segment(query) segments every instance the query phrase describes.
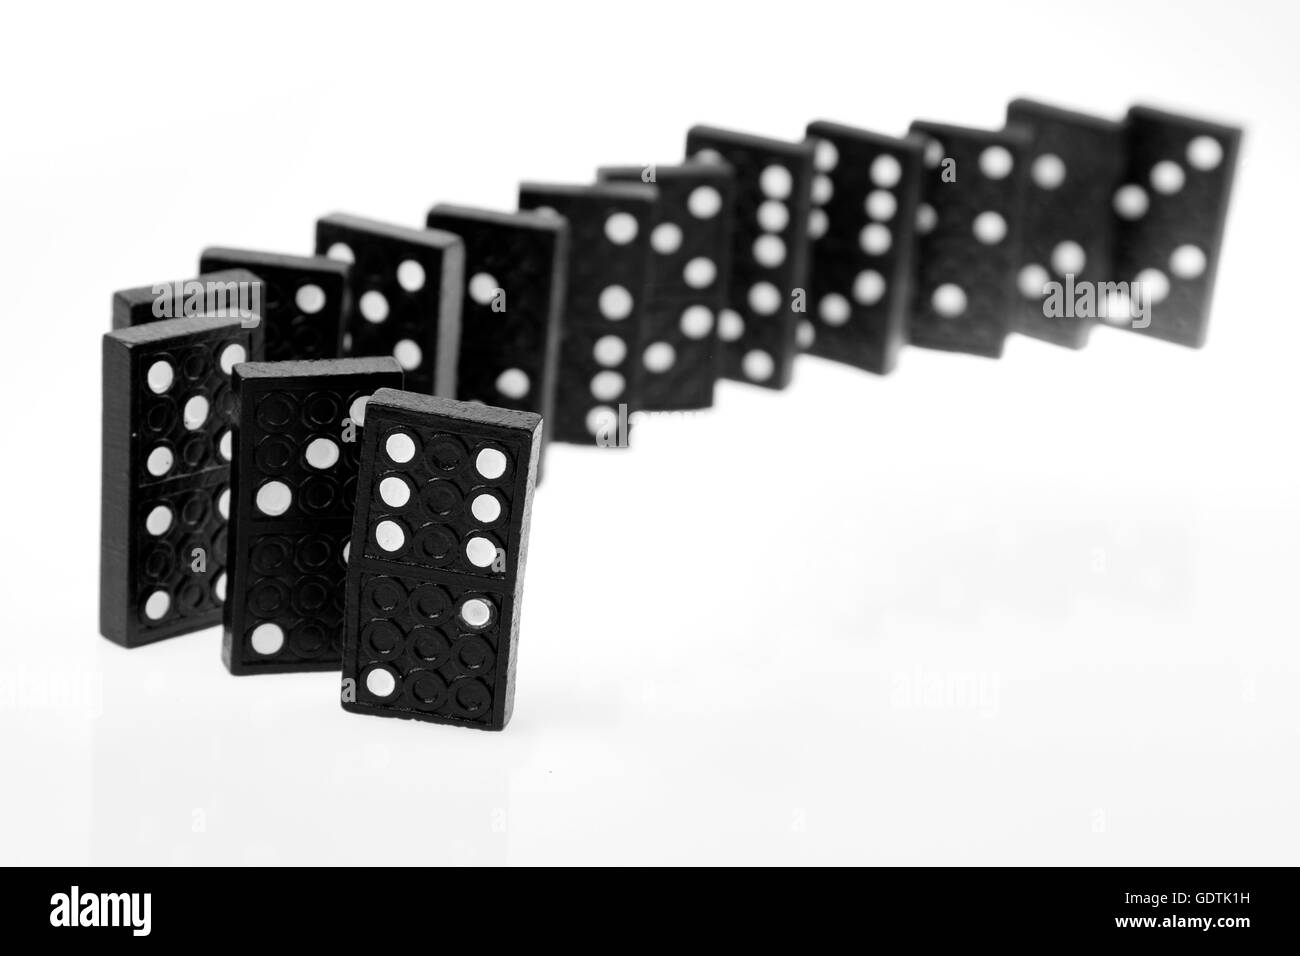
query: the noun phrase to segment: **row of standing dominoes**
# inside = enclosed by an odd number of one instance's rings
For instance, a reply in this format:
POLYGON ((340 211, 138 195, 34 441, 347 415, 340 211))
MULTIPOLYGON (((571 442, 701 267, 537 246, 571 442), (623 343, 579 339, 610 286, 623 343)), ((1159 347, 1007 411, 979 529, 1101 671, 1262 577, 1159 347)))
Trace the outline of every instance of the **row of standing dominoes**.
POLYGON ((1009 330, 1080 348, 1099 314, 1084 307, 1054 314, 1043 304, 1052 282, 1087 292, 1125 324, 1176 343, 1202 345, 1240 131, 1140 107, 1120 123, 1017 100, 1000 132, 919 122, 898 138, 825 122, 810 123, 802 142, 785 142, 698 126, 687 134, 685 162, 669 166, 602 167, 593 186, 521 185, 518 213, 435 205, 421 230, 336 214, 317 222, 314 257, 213 248, 203 252, 196 281, 117 292, 104 351, 101 633, 128 648, 224 622, 223 658, 233 674, 343 669, 346 708, 499 730, 509 718, 531 501, 546 434, 557 441, 606 445, 627 411, 707 408, 719 376, 783 389, 800 351, 886 374, 904 343, 997 357, 1009 330), (256 309, 228 315, 212 308, 211 290, 252 290, 256 309))

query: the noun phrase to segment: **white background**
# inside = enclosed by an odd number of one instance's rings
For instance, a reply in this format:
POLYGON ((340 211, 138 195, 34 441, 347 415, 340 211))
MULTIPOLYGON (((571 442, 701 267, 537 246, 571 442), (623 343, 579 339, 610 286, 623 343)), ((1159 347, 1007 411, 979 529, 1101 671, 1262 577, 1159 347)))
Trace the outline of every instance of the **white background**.
POLYGON ((0 861, 33 863, 452 862, 1296 863, 1297 859, 1298 629, 1296 202, 1297 8, 1283 3, 888 4, 709 5, 697 1, 565 9, 559 5, 274 5, 5 7, 0 72, 4 318, 0 701, 0 861), (586 182, 599 164, 671 162, 697 121, 795 139, 814 117, 900 133, 914 117, 995 126, 1016 94, 1115 116, 1136 100, 1247 126, 1208 348, 1198 352, 1103 328, 1081 354, 1014 336, 1001 362, 909 349, 888 379, 804 357, 782 394, 725 382, 710 413, 644 427, 629 454, 553 445, 532 528, 514 721, 502 735, 344 714, 331 674, 231 678, 220 664, 218 629, 127 652, 97 636, 99 356, 112 290, 192 275, 206 244, 309 253, 316 217, 338 209, 418 226, 435 200, 513 209, 519 179, 586 182))

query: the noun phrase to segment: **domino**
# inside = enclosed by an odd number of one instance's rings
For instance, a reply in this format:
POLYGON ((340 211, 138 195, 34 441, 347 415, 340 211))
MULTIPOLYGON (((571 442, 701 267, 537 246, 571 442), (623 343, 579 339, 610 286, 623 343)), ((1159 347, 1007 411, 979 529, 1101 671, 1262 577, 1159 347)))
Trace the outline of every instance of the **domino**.
POLYGON ((223 663, 236 675, 339 669, 341 660, 344 575, 348 560, 347 546, 356 498, 357 473, 369 397, 379 388, 402 386, 403 372, 395 359, 389 357, 270 363, 250 362, 235 368, 234 390, 237 409, 231 477, 232 529, 229 538, 230 589, 224 609, 223 663))
POLYGON ((923 177, 917 224, 917 273, 908 340, 917 346, 996 358, 1001 355, 1015 301, 1019 253, 1024 156, 1028 145, 1024 133, 1017 130, 988 131, 917 121, 910 130, 923 145, 923 177))
POLYGON ((811 253, 809 315, 799 323, 799 345, 810 354, 885 375, 893 369, 906 338, 914 268, 914 227, 919 200, 922 149, 916 140, 895 138, 823 120, 808 125, 806 134, 814 149, 813 206, 810 221, 811 253))
POLYGON ((561 217, 532 212, 504 213, 439 203, 428 213, 427 226, 459 235, 465 246, 465 328, 461 346, 456 399, 533 412, 550 421, 554 408, 568 264, 569 227, 561 217))
MULTIPOLYGON (((785 388, 791 380, 796 349, 796 328, 807 306, 808 244, 813 147, 805 142, 792 143, 697 125, 688 132, 686 150, 688 157, 707 162, 721 159, 735 171, 736 183, 733 223, 731 267, 726 292, 728 307, 719 317, 723 376, 775 389, 785 388)), ((697 266, 700 280, 716 271, 716 264, 706 262, 697 266)))
POLYGON ((243 318, 250 324, 262 314, 263 284, 259 277, 246 269, 228 269, 187 279, 116 291, 112 296, 111 329, 122 329, 154 321, 206 316, 243 318))
POLYGON ((392 356, 400 363, 408 388, 425 394, 454 395, 457 388, 456 372, 461 333, 461 310, 465 252, 463 242, 447 232, 408 228, 341 213, 325 216, 316 223, 316 253, 351 264, 352 299, 345 319, 344 354, 355 356, 392 356))
POLYGON ((1052 289, 1099 288, 1112 278, 1115 269, 1111 201, 1125 174, 1126 149, 1124 124, 1019 98, 1007 106, 1007 126, 1022 129, 1029 142, 1021 251, 1018 264, 1016 305, 1010 325, 1014 331, 1075 350, 1085 346, 1100 311, 1094 295, 1091 308, 1075 309, 1075 296, 1051 295, 1052 289))
MULTIPOLYGON (((645 321, 645 346, 639 358, 641 375, 640 407, 644 410, 692 410, 710 407, 721 363, 721 349, 718 338, 718 319, 727 305, 735 192, 735 175, 725 161, 648 167, 603 167, 596 172, 599 182, 653 182, 660 196, 650 240, 652 251, 649 297, 645 321), (713 262, 717 273, 709 283, 701 281, 710 275, 701 262, 713 262)), ((729 328, 734 330, 740 317, 733 314, 729 328)))
POLYGON ((1159 339, 1199 349, 1205 342, 1214 282, 1242 133, 1241 129, 1135 105, 1127 114, 1127 163, 1125 181, 1114 194, 1116 279, 1136 285, 1148 309, 1133 309, 1122 324, 1159 339))
POLYGON ((520 612, 532 499, 541 446, 538 415, 382 389, 369 402, 347 576, 347 612, 342 693, 344 710, 381 716, 407 718, 488 730, 503 730, 512 714, 520 612))
POLYGON ((642 329, 647 314, 651 232, 657 199, 655 188, 638 184, 608 184, 573 186, 522 183, 519 195, 519 209, 560 215, 569 223, 569 248, 565 306, 562 318, 553 424, 547 426, 553 440, 617 447, 619 422, 640 407, 642 329))
POLYGON ((348 265, 325 257, 306 257, 220 247, 207 248, 201 253, 199 269, 202 274, 240 268, 253 273, 263 281, 263 300, 262 317, 264 324, 266 361, 299 360, 334 358, 340 356, 344 320, 349 308, 348 265))
POLYGON ((263 340, 260 326, 245 327, 240 318, 202 317, 152 321, 106 333, 102 342, 103 371, 100 580, 99 605, 101 634, 118 645, 134 647, 219 624, 227 588, 227 526, 234 417, 231 373, 237 363, 261 357, 263 340))

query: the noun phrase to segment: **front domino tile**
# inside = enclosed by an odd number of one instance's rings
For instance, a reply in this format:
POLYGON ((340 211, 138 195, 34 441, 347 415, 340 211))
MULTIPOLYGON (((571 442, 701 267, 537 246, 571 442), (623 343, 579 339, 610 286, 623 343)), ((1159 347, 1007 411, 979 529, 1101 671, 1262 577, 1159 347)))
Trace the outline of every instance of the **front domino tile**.
POLYGON ((557 213, 568 222, 570 243, 553 423, 546 427, 556 441, 614 447, 619 444, 621 422, 642 407, 640 362, 649 296, 650 239, 657 199, 655 187, 638 184, 560 185, 524 183, 520 186, 519 205, 522 210, 557 213))
POLYGON ((1242 134, 1241 129, 1135 105, 1126 116, 1127 176, 1115 196, 1115 279, 1135 286, 1150 308, 1145 315, 1122 323, 1145 335, 1198 349, 1205 343, 1214 281, 1242 134))
POLYGON ((460 345, 464 247, 457 237, 443 231, 409 228, 336 212, 317 221, 315 241, 317 254, 351 264, 351 304, 346 316, 343 354, 355 357, 394 356, 404 370, 406 385, 414 391, 447 396, 455 395, 457 363, 460 345))
POLYGON ((921 198, 917 219, 916 268, 917 276, 909 325, 909 342, 919 347, 1000 358, 1016 304, 1021 226, 1023 171, 1029 137, 1017 129, 990 131, 917 121, 911 125, 912 133, 924 147, 921 198))
POLYGON ((345 317, 348 313, 349 265, 324 257, 308 257, 213 246, 201 252, 200 269, 202 273, 235 268, 250 270, 263 281, 262 306, 265 341, 265 357, 267 361, 339 358, 345 317))
POLYGON ((538 415, 383 389, 369 402, 348 568, 342 704, 349 711, 492 730, 502 730, 511 717, 522 592, 533 493, 539 457, 541 420, 538 415))
POLYGON ((655 224, 649 238, 653 252, 643 351, 641 355, 641 409, 652 411, 690 410, 711 407, 721 361, 720 335, 739 337, 744 324, 739 315, 726 309, 730 267, 735 180, 732 170, 722 161, 648 167, 602 167, 596 172, 599 181, 637 183, 652 173, 659 197, 655 224))
POLYGON ((231 578, 224 614, 223 661, 233 675, 339 669, 341 659, 344 578, 367 401, 377 389, 402 385, 402 372, 395 358, 355 358, 297 362, 247 363, 235 368, 234 392, 238 410, 234 433, 234 461, 231 474, 232 532, 229 536, 231 578))
POLYGON ((724 160, 735 173, 736 186, 728 299, 730 312, 718 329, 723 342, 723 376, 776 389, 786 388, 791 379, 797 347, 797 326, 807 306, 808 240, 813 149, 807 142, 792 143, 697 125, 688 132, 685 152, 696 161, 724 160))
POLYGON ((906 337, 912 290, 914 234, 921 170, 921 149, 919 143, 818 120, 807 127, 807 136, 814 146, 813 209, 810 228, 812 253, 808 317, 800 325, 800 345, 810 354, 883 374, 892 371, 906 337))
POLYGON ((227 527, 234 416, 231 374, 236 363, 261 357, 262 331, 259 324, 246 329, 239 318, 204 317, 153 321, 111 332, 103 337, 103 376, 100 631, 108 639, 129 648, 219 624, 227 586, 227 527))

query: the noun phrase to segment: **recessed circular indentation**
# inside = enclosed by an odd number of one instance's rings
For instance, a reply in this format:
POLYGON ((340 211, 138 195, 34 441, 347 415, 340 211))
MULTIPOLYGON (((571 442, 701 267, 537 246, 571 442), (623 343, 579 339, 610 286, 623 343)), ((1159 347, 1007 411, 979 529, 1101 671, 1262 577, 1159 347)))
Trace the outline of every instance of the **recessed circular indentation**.
POLYGON ((1017 278, 1017 286, 1022 296, 1029 299, 1040 299, 1045 293, 1047 284, 1050 280, 1050 275, 1044 267, 1038 264, 1026 264, 1019 272, 1017 278))
POLYGON ((963 289, 955 284, 945 283, 935 289, 931 298, 931 304, 937 314, 945 318, 956 318, 965 312, 967 304, 967 298, 963 289))
POLYGON ((774 200, 766 200, 760 204, 757 210, 757 221, 761 228, 767 232, 778 233, 785 229, 789 220, 789 211, 784 203, 774 200))
POLYGON ((879 221, 888 221, 895 215, 897 208, 897 201, 895 196, 887 190, 875 189, 867 195, 864 206, 869 218, 879 221))
POLYGON ((675 362, 675 351, 670 343, 660 341, 650 344, 643 352, 643 364, 648 371, 657 374, 661 374, 671 368, 675 362))
POLYGON ((168 361, 158 360, 151 365, 146 374, 147 386, 156 394, 163 394, 170 388, 174 380, 174 369, 168 361))
POLYGON ((874 159, 870 167, 870 179, 878 188, 889 189, 897 185, 901 179, 902 169, 900 162, 894 156, 887 154, 881 154, 874 159))
POLYGON ((213 592, 215 599, 218 603, 223 603, 226 598, 226 576, 224 572, 219 572, 216 577, 213 584, 213 592))
POLYGON ((1195 169, 1202 171, 1210 171, 1219 166, 1223 158, 1223 149, 1221 144, 1213 138, 1207 135, 1197 135, 1187 145, 1186 156, 1189 164, 1195 169))
POLYGON ((1007 222, 999 213, 992 211, 984 211, 976 216, 972 225, 972 231, 978 241, 986 245, 994 245, 1002 241, 1007 232, 1007 222))
POLYGON ((229 488, 225 488, 219 493, 217 504, 218 512, 222 519, 229 520, 229 509, 230 493, 229 488))
POLYGON ((463 622, 469 626, 479 628, 485 626, 491 621, 492 613, 491 606, 481 598, 470 598, 463 602, 460 609, 460 616, 463 622))
POLYGON ((763 234, 756 239, 752 248, 753 259, 760 265, 766 268, 774 268, 778 266, 785 260, 786 252, 785 244, 777 235, 763 234))
POLYGON ((620 285, 611 285, 604 288, 599 295, 598 302, 599 310, 604 317, 612 321, 621 321, 631 314, 634 302, 631 293, 624 287, 620 285))
POLYGON ((775 362, 770 354, 761 350, 751 350, 742 358, 742 370, 750 380, 762 382, 771 378, 775 370, 775 362))
POLYGON ((764 168, 760 174, 759 181, 760 189, 768 198, 783 200, 790 195, 793 185, 793 176, 787 168, 778 164, 773 164, 764 168))
POLYGON ((854 299, 862 305, 873 305, 881 301, 886 291, 886 282, 882 274, 874 270, 868 269, 859 273, 855 278, 852 294, 854 299))
POLYGON ((171 599, 167 592, 159 590, 151 593, 144 603, 144 615, 149 619, 155 621, 159 620, 165 616, 171 607, 171 599))
POLYGON ((762 280, 750 287, 747 297, 748 304, 753 311, 760 315, 771 315, 776 313, 781 304, 781 296, 774 284, 762 280))
POLYGON ((1185 183, 1185 174, 1178 164, 1169 160, 1162 160, 1154 165, 1150 174, 1150 180, 1152 187, 1156 192, 1166 195, 1171 195, 1180 191, 1185 183))
POLYGON ((498 392, 506 398, 514 400, 521 400, 528 394, 531 382, 527 374, 518 368, 510 368, 502 372, 496 379, 495 386, 498 392))
POLYGON ((365 414, 369 399, 369 396, 358 396, 351 404, 349 408, 349 418, 352 423, 358 426, 364 426, 365 414))
POLYGON ((1146 192, 1141 186, 1134 184, 1127 184, 1117 189, 1113 199, 1113 205, 1116 212, 1121 218, 1132 221, 1141 218, 1149 210, 1149 198, 1146 192))
POLYGON ((697 257, 688 261, 683 270, 683 278, 687 285, 692 288, 699 289, 707 287, 713 283, 717 274, 717 269, 715 263, 707 257, 697 257))
POLYGON ((718 315, 718 336, 721 341, 732 342, 742 338, 744 331, 744 320, 740 314, 730 309, 721 309, 718 315))
POLYGON ((611 401, 618 397, 623 392, 625 385, 625 380, 617 371, 605 370, 596 374, 592 379, 590 385, 591 394, 599 401, 611 401))
POLYGON ((353 251, 348 244, 341 242, 335 242, 327 248, 326 257, 350 263, 355 262, 355 257, 353 251))
POLYGON ((292 493, 288 485, 278 480, 265 482, 258 490, 255 497, 255 504, 260 511, 270 516, 278 516, 284 514, 288 509, 292 501, 292 493))
POLYGON ((851 313, 851 306, 845 297, 837 293, 830 293, 822 297, 818 305, 818 313, 823 321, 832 326, 839 326, 848 321, 851 313))
POLYGON ((263 656, 269 656, 277 653, 282 649, 285 639, 284 631, 279 625, 272 622, 264 622, 253 629, 249 639, 252 650, 257 654, 263 656))
POLYGON ((824 236, 829 226, 829 220, 825 211, 820 208, 814 208, 809 212, 808 227, 808 234, 810 239, 819 239, 824 236))
POLYGON ((669 255, 675 252, 680 248, 683 237, 682 230, 674 223, 665 222, 658 225, 652 230, 650 240, 652 248, 656 253, 663 255, 669 255))
POLYGON ((627 346, 623 339, 615 335, 604 335, 596 341, 593 348, 593 356, 599 365, 606 366, 615 366, 621 363, 626 356, 627 346))
POLYGON ((1140 293, 1141 298, 1152 303, 1160 303, 1166 299, 1170 290, 1170 284, 1167 276, 1158 269, 1148 268, 1139 272, 1134 282, 1138 288, 1134 295, 1135 299, 1140 293))
POLYGON ((796 343, 801 350, 807 350, 815 343, 816 333, 815 329, 811 322, 806 319, 800 321, 796 331, 796 343))
POLYGON ((222 350, 219 360, 219 366, 225 374, 231 374, 234 366, 247 361, 247 353, 242 344, 234 343, 228 345, 222 350))
POLYGON ((585 417, 585 425, 589 433, 595 436, 611 436, 615 433, 618 417, 615 410, 605 405, 599 405, 590 409, 585 417))
POLYGON ((377 290, 370 290, 361 295, 358 303, 360 312, 365 320, 375 324, 384 322, 389 314, 389 305, 385 296, 377 290))
POLYGON ((410 487, 405 480, 397 476, 390 475, 382 479, 379 484, 379 491, 381 499, 388 507, 399 508, 404 507, 409 501, 411 492, 410 487))
POLYGON ((422 349, 413 339, 401 339, 394 345, 393 356, 404 371, 413 371, 421 366, 422 358, 422 349))
POLYGON ((496 496, 485 493, 480 493, 474 497, 471 503, 471 513, 475 519, 482 523, 489 524, 497 521, 501 514, 502 508, 500 501, 496 496))
POLYGON ((866 225, 860 232, 859 240, 862 250, 869 255, 878 256, 888 251, 892 242, 892 236, 888 227, 880 223, 873 222, 866 225))
POLYGON ((480 272, 472 276, 468 284, 468 291, 471 299, 480 305, 489 305, 494 299, 499 288, 499 284, 493 275, 485 272, 480 272))
POLYGON ((298 288, 295 293, 295 303, 299 311, 305 314, 315 314, 321 311, 326 303, 326 296, 323 290, 319 285, 312 283, 306 283, 298 288))
POLYGON ((836 168, 839 158, 838 150, 832 141, 824 139, 817 139, 814 149, 814 167, 821 172, 830 172, 836 168))
POLYGON ((1046 190, 1053 190, 1059 187, 1064 181, 1066 174, 1066 166, 1063 160, 1057 154, 1045 153, 1035 158, 1031 166, 1031 176, 1035 184, 1040 188, 1046 190))
POLYGON ((604 229, 606 237, 613 243, 619 245, 625 245, 635 239, 638 232, 638 226, 636 218, 628 212, 619 211, 612 214, 605 220, 604 229))
POLYGON ((929 203, 922 203, 918 205, 916 213, 916 229, 919 234, 924 235, 933 231, 937 224, 937 212, 929 203))
POLYGON ((476 567, 483 568, 491 567, 497 556, 497 548, 489 539, 476 536, 470 538, 466 544, 465 552, 467 560, 476 567))
POLYGON ((416 292, 423 288, 427 280, 425 269, 421 263, 412 259, 407 259, 398 264, 396 275, 399 286, 407 292, 416 292))
POLYGON ((161 477, 170 471, 174 463, 174 455, 170 448, 163 446, 157 446, 149 454, 146 461, 146 468, 151 476, 161 477))
POLYGON ((679 326, 683 334, 690 339, 703 339, 709 335, 713 327, 713 316, 711 310, 705 305, 696 304, 689 306, 683 310, 679 320, 679 326))
POLYGON ((925 143, 923 154, 923 163, 928 168, 937 168, 944 159, 945 148, 939 140, 931 138, 925 143))
POLYGON ((1204 272, 1207 265, 1207 259, 1205 253, 1197 246, 1190 244, 1185 244, 1176 248, 1170 256, 1170 271, 1177 277, 1183 279, 1194 279, 1198 277, 1204 272))
POLYGON ((207 419, 210 406, 207 398, 202 395, 194 395, 187 400, 183 408, 182 419, 185 429, 193 431, 199 429, 207 419))
POLYGON ((1086 253, 1080 244, 1070 240, 1066 240, 1059 243, 1055 246, 1051 255, 1051 267, 1059 275, 1079 275, 1083 270, 1086 264, 1086 253))
POLYGON ((231 461, 233 456, 233 439, 232 432, 228 429, 222 432, 218 441, 218 450, 221 457, 226 461, 231 461))
POLYGON ((367 692, 376 698, 388 698, 395 692, 397 685, 396 676, 387 668, 378 666, 371 669, 367 674, 365 679, 367 692))
POLYGON ((167 532, 173 524, 174 515, 170 508, 164 505, 159 505, 150 510, 146 518, 145 525, 149 534, 159 536, 167 532))
POLYGON ((722 198, 717 189, 709 185, 701 185, 692 190, 687 199, 687 207, 692 216, 699 219, 708 219, 716 216, 722 206, 722 198))
POLYGON ((483 448, 475 458, 475 468, 482 477, 491 480, 499 478, 505 473, 508 463, 506 455, 497 448, 483 448))
POLYGON ((324 469, 332 467, 338 460, 340 452, 339 447, 332 439, 324 437, 317 437, 308 443, 304 455, 306 461, 309 466, 316 469, 324 469))
POLYGON ((389 459, 396 463, 403 464, 411 461, 416 453, 416 443, 409 433, 402 431, 395 431, 388 435, 385 441, 385 452, 389 459))
POLYGON ((1000 180, 1009 175, 1012 170, 1014 163, 1012 155, 1004 146, 994 145, 984 148, 979 157, 979 166, 982 173, 989 179, 1000 180))
POLYGON ((379 548, 390 553, 398 551, 405 545, 406 535, 401 525, 395 521, 386 519, 379 521, 375 528, 375 541, 379 548))

